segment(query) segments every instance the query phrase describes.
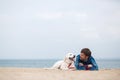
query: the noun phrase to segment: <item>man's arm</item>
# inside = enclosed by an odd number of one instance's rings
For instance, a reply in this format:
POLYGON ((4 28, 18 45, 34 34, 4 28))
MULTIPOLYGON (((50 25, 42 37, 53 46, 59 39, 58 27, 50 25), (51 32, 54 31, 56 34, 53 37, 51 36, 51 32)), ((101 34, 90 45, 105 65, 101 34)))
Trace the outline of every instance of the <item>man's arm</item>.
POLYGON ((91 58, 91 60, 92 66, 90 70, 98 70, 98 66, 95 60, 93 59, 95 58, 91 58))
POLYGON ((79 54, 76 58, 75 65, 76 69, 79 70, 85 70, 85 67, 81 65, 80 64, 79 60, 80 62, 80 56, 79 54))

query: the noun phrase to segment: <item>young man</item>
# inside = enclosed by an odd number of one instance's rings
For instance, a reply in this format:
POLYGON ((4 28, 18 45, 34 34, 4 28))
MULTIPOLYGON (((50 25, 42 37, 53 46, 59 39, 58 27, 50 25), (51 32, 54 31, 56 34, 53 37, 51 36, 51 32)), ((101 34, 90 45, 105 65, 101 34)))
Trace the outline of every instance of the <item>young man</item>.
POLYGON ((75 66, 77 70, 98 70, 98 66, 96 62, 92 56, 91 55, 91 51, 87 48, 83 48, 81 51, 80 55, 77 55, 75 63, 75 66))

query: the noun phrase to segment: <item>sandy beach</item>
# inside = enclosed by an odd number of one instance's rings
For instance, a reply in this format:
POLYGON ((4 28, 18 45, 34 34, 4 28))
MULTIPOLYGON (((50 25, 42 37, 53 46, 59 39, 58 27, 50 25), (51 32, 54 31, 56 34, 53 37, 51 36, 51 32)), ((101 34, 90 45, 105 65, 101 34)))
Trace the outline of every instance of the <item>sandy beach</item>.
POLYGON ((36 68, 0 68, 0 80, 120 80, 120 69, 107 69, 96 71, 68 71, 56 70, 36 68))

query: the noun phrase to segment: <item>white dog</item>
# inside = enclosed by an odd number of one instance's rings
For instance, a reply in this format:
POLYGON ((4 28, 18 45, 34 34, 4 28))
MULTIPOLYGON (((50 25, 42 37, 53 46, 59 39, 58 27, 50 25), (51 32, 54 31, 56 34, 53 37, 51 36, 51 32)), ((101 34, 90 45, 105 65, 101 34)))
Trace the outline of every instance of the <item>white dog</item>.
POLYGON ((66 54, 66 55, 64 60, 58 61, 53 65, 52 69, 58 69, 65 70, 74 69, 75 68, 74 64, 75 56, 73 53, 70 53, 66 54))

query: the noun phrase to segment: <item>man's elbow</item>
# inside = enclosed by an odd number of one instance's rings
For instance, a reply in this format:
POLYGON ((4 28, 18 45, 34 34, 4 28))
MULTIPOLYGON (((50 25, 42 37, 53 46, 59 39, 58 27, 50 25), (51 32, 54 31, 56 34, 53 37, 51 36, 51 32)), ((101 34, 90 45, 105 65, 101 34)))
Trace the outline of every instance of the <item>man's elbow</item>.
POLYGON ((93 67, 89 70, 97 70, 95 71, 99 70, 98 67, 93 67))
POLYGON ((75 65, 76 70, 79 70, 79 66, 80 65, 76 64, 75 65))

